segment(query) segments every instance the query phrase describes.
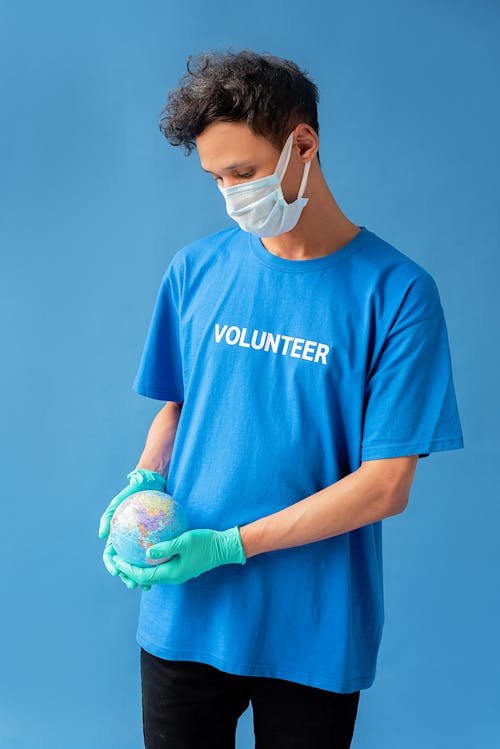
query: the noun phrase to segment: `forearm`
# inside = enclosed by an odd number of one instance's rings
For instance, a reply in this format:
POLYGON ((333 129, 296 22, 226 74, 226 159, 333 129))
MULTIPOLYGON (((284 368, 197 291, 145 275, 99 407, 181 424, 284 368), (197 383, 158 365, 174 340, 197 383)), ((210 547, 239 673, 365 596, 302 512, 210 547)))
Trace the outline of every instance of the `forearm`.
POLYGON ((165 405, 158 413, 151 424, 146 440, 145 447, 135 468, 143 468, 158 472, 166 478, 169 470, 171 457, 182 406, 177 403, 168 401, 165 405))
POLYGON ((396 484, 375 478, 373 474, 361 467, 342 479, 282 510, 240 527, 240 533, 246 558, 269 551, 303 545, 341 534, 399 513, 403 508, 405 500, 401 487, 396 484))

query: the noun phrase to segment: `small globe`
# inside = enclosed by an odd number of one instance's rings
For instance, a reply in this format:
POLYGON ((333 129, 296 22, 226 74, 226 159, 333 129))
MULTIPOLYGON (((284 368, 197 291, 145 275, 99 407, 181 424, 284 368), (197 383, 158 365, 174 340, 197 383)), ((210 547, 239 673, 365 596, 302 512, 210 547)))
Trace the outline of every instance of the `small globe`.
POLYGON ((184 508, 169 495, 164 492, 153 490, 146 490, 133 493, 119 504, 112 517, 110 527, 110 538, 117 555, 127 562, 142 567, 147 567, 168 561, 171 557, 152 559, 146 558, 146 550, 154 544, 171 539, 189 529, 189 521, 184 508))

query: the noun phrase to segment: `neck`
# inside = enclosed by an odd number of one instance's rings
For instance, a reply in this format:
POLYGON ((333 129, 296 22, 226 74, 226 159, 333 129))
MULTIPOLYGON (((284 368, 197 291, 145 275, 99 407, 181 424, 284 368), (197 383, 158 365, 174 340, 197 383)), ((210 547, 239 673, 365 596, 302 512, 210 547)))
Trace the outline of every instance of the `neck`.
MULTIPOLYGON (((307 186, 303 197, 308 197, 309 201, 303 210, 296 226, 290 231, 274 237, 262 238, 262 243, 269 252, 286 259, 297 260, 310 259, 327 255, 341 248, 355 237, 360 231, 359 226, 349 220, 339 207, 323 176, 321 169, 316 160, 311 164, 307 186)), ((299 191, 297 186, 294 195, 299 191)))

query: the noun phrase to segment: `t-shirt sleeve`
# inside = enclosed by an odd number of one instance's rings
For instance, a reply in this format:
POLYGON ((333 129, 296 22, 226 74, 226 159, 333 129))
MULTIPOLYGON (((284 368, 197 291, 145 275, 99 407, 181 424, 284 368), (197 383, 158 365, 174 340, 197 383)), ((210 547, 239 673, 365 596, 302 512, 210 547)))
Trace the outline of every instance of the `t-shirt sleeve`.
POLYGON ((421 283, 416 284, 403 304, 368 374, 365 389, 361 460, 395 457, 416 454, 424 458, 432 452, 463 448, 464 444, 454 385, 446 322, 438 291, 432 276, 428 273, 421 283))
POLYGON ((182 402, 184 397, 183 375, 178 307, 178 288, 172 262, 164 275, 159 289, 137 372, 133 381, 132 388, 139 394, 158 400, 182 402))

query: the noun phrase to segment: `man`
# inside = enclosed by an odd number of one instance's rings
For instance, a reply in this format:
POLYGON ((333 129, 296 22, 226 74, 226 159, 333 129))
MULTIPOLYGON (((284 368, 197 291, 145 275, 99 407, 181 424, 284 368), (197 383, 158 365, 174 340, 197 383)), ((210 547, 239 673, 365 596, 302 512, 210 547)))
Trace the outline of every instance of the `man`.
POLYGON ((360 692, 373 684, 384 619, 381 521, 406 509, 418 458, 464 446, 454 388, 446 325, 436 282, 426 270, 364 226, 358 226, 344 215, 326 183, 320 166, 316 86, 293 62, 247 50, 204 55, 169 98, 161 128, 170 143, 198 149, 201 166, 214 180, 235 225, 189 243, 175 253, 163 277, 134 386, 137 393, 167 402, 152 422, 144 451, 126 489, 108 505, 99 532, 105 538, 115 507, 131 492, 146 487, 163 489, 187 509, 192 530, 150 548, 147 555, 172 558, 152 568, 137 568, 116 557, 108 538, 104 563, 129 586, 143 585, 137 636, 141 659, 144 737, 147 747, 233 747, 237 719, 251 702, 258 747, 350 747, 360 692))

